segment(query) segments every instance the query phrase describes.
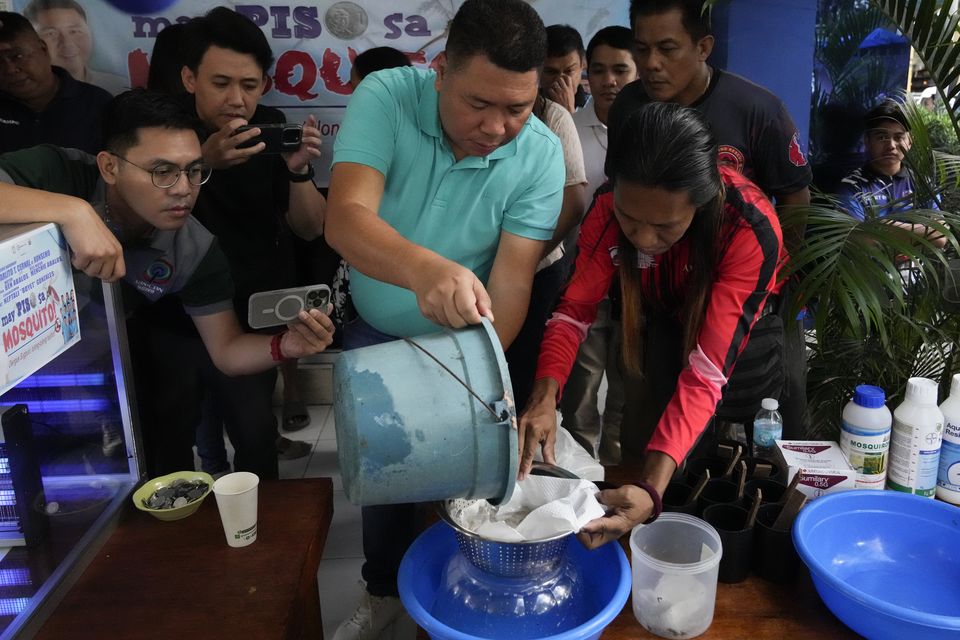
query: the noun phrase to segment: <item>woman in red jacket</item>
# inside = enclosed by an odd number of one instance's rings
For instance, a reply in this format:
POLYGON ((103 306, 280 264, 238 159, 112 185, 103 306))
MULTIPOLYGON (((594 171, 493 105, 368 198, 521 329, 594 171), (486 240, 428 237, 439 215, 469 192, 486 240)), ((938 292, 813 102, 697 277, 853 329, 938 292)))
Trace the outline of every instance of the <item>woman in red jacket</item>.
POLYGON ((542 447, 545 460, 553 462, 557 402, 580 345, 615 274, 620 273, 622 297, 623 360, 629 371, 640 372, 646 325, 655 318, 677 335, 670 361, 645 367, 649 371, 674 371, 654 383, 667 383, 666 405, 647 447, 642 476, 636 484, 602 492, 599 499, 611 509, 606 517, 590 522, 580 534, 587 546, 596 547, 659 515, 661 492, 713 416, 732 371, 756 321, 764 315, 768 296, 779 291, 778 272, 786 259, 780 226, 772 205, 757 187, 739 174, 717 164, 717 145, 708 125, 695 110, 668 103, 652 103, 629 115, 617 139, 610 139, 606 170, 612 181, 598 193, 581 229, 575 271, 547 327, 540 353, 534 390, 520 421, 522 476, 527 474, 536 448, 542 447))

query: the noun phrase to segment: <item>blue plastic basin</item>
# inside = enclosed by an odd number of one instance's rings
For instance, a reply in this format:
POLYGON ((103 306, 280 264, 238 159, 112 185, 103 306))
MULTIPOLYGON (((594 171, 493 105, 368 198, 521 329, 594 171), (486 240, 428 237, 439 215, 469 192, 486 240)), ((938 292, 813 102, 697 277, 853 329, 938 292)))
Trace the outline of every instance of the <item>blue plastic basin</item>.
POLYGON ((897 492, 860 490, 832 494, 818 498, 802 510, 793 527, 793 540, 800 556, 809 568, 816 588, 827 607, 850 628, 871 640, 920 638, 927 640, 960 638, 960 508, 926 498, 897 492))
POLYGON ((569 561, 578 575, 577 614, 586 621, 566 631, 549 635, 530 635, 531 626, 523 624, 521 620, 491 620, 489 616, 464 608, 459 617, 464 628, 491 628, 490 635, 485 637, 464 632, 440 621, 433 614, 434 607, 442 596, 443 580, 448 561, 460 552, 453 530, 445 523, 437 523, 418 537, 405 555, 400 568, 398 582, 401 600, 410 616, 435 640, 501 640, 508 637, 514 640, 530 639, 545 640, 590 640, 599 638, 603 630, 622 610, 629 596, 631 585, 631 570, 625 554, 618 543, 611 543, 590 552, 576 541, 569 544, 569 561))

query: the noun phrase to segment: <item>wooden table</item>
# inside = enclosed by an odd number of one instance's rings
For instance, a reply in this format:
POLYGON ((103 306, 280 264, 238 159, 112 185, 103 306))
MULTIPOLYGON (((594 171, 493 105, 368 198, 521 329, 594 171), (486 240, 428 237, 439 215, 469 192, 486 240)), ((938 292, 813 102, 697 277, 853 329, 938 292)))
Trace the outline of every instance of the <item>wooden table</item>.
MULTIPOLYGON (((736 584, 718 584, 714 616, 711 626, 700 638, 707 640, 736 640, 770 638, 791 638, 840 640, 858 637, 831 614, 818 597, 808 575, 804 575, 792 586, 776 585, 752 575, 746 581, 736 584)), ((641 627, 633 613, 629 598, 624 609, 602 635, 603 640, 651 639, 658 638, 641 627)))
POLYGON ((333 512, 331 479, 313 479, 270 481, 259 484, 258 541, 245 548, 228 547, 213 495, 209 495, 196 513, 180 521, 162 522, 130 506, 122 514, 120 525, 36 636, 41 639, 100 640, 107 638, 168 639, 201 637, 207 640, 323 638, 316 576, 333 512))

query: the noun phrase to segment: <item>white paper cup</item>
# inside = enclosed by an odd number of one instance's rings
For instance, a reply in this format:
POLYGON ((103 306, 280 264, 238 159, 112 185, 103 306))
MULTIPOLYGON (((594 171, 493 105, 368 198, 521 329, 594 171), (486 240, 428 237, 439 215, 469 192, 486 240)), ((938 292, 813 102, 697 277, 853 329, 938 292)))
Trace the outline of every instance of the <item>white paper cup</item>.
POLYGON ((253 543, 257 537, 257 500, 259 477, 251 472, 235 472, 224 476, 215 481, 213 488, 227 542, 231 547, 243 547, 253 543))

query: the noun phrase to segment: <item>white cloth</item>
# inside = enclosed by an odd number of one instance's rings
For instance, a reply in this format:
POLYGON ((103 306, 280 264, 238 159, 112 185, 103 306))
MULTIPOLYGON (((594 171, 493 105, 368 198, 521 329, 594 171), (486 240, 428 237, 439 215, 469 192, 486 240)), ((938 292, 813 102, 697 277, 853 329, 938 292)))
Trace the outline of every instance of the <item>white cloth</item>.
POLYGON ((561 533, 578 531, 588 522, 605 514, 603 507, 596 498, 597 488, 591 481, 530 475, 526 480, 518 482, 513 495, 507 503, 495 507, 485 500, 455 500, 451 502, 450 515, 460 526, 479 535, 485 539, 506 542, 516 542, 545 539, 561 533))

